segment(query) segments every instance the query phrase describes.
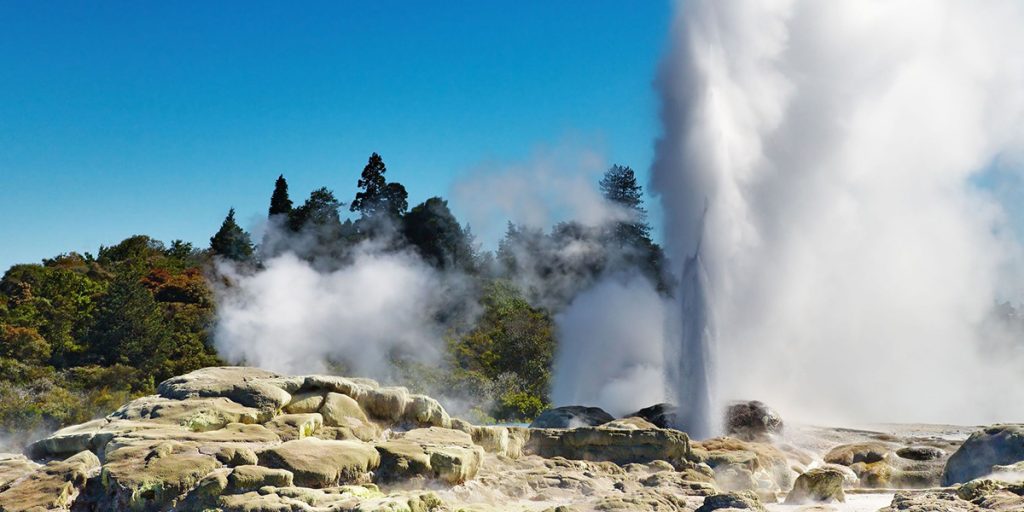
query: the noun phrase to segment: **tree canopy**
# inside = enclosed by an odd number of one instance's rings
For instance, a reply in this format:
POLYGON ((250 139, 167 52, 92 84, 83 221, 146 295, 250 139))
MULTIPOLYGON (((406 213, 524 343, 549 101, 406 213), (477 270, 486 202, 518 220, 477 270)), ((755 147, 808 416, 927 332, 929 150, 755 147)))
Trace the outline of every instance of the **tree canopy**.
POLYGON ((249 234, 242 229, 235 221, 235 208, 230 208, 228 213, 217 233, 210 240, 210 248, 214 254, 239 262, 249 261, 253 258, 254 248, 249 234))
POLYGON ((415 248, 424 260, 439 268, 458 268, 464 270, 470 270, 474 263, 474 258, 471 238, 468 232, 461 227, 458 221, 448 208, 448 202, 439 197, 432 197, 413 208, 403 218, 403 236, 415 248))
POLYGON ((397 218, 404 214, 408 208, 408 194, 404 186, 398 183, 388 182, 385 177, 386 167, 379 154, 373 153, 365 166, 357 183, 358 188, 362 190, 357 193, 350 206, 351 211, 360 213, 364 217, 373 217, 382 214, 397 218))

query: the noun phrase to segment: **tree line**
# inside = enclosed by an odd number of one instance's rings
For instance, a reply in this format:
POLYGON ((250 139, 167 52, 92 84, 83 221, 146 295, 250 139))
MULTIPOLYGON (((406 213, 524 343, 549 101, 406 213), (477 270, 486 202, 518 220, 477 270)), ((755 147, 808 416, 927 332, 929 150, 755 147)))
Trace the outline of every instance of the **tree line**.
POLYGON ((51 429, 109 412, 132 396, 150 393, 163 378, 220 363, 211 339, 216 307, 209 279, 218 279, 212 263, 222 258, 254 273, 268 260, 289 250, 325 272, 346 265, 363 242, 372 242, 380 251, 414 251, 425 263, 442 272, 457 272, 470 278, 472 296, 483 312, 469 319, 448 313, 447 346, 448 369, 422 368, 409 361, 395 360, 395 365, 418 375, 412 381, 438 386, 481 402, 480 415, 498 419, 529 419, 548 406, 548 388, 557 341, 553 317, 577 295, 602 276, 620 272, 637 272, 664 294, 672 293, 672 277, 666 272, 661 248, 652 240, 641 187, 630 167, 612 166, 598 184, 607 202, 623 214, 615 221, 595 227, 568 220, 547 231, 511 223, 495 252, 480 250, 468 226, 461 224, 442 197, 430 198, 410 208, 405 186, 388 180, 384 159, 374 152, 359 175, 355 197, 344 203, 327 186, 313 190, 301 204, 292 201, 286 177, 278 176, 269 198, 267 229, 258 243, 238 223, 232 207, 204 250, 177 239, 168 245, 140 234, 92 254, 65 253, 37 264, 13 265, 0 280, 0 397, 0 433, 28 435, 34 429, 51 429))

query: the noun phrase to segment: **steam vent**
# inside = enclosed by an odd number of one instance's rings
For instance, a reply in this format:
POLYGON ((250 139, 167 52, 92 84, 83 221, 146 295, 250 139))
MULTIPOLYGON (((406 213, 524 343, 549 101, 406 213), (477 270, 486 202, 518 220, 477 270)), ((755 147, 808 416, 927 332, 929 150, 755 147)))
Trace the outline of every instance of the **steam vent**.
MULTIPOLYGON (((779 414, 760 402, 734 404, 728 409, 733 436, 693 441, 684 432, 660 427, 639 416, 615 419, 595 408, 568 408, 546 414, 544 422, 555 427, 478 426, 450 416, 435 399, 365 379, 328 376, 282 376, 252 367, 205 368, 161 383, 157 394, 133 400, 105 418, 66 428, 31 444, 24 454, 0 454, 0 510, 7 512, 53 510, 100 511, 216 510, 221 511, 631 511, 792 510, 796 505, 818 507, 803 510, 867 510, 874 502, 888 510, 970 511, 981 510, 1024 510, 1024 487, 998 479, 1024 469, 1024 425, 999 425, 969 434, 958 429, 921 426, 892 433, 783 425, 779 414)), ((665 405, 640 411, 664 411, 665 405)))

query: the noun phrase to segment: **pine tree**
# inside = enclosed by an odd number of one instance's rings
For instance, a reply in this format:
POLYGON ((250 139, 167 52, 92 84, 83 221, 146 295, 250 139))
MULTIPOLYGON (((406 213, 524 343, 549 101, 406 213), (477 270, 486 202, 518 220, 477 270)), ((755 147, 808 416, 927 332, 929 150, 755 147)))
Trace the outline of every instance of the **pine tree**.
POLYGON ((604 197, 609 201, 630 211, 632 217, 629 222, 621 223, 617 230, 623 238, 637 240, 645 239, 650 241, 650 227, 646 221, 647 212, 643 207, 642 188, 637 182, 634 171, 628 166, 613 165, 604 175, 599 184, 604 197))
POLYGON ((613 165, 605 174, 599 184, 604 197, 610 202, 627 210, 630 214, 630 218, 613 224, 609 234, 613 243, 623 250, 619 255, 623 264, 637 266, 656 286, 659 291, 669 294, 671 277, 664 268, 665 260, 662 248, 651 239, 651 228, 647 221, 647 213, 643 206, 643 189, 637 182, 634 171, 628 166, 613 165))
POLYGON ((215 254, 234 261, 249 261, 253 258, 254 248, 249 235, 235 222, 235 209, 231 208, 217 233, 210 240, 210 249, 215 254))
POLYGON ((292 211, 293 204, 289 197, 288 190, 288 185, 282 173, 276 181, 274 190, 271 199, 269 210, 269 217, 280 214, 287 215, 292 211))
POLYGON ((349 209, 354 212, 360 212, 364 218, 373 217, 381 213, 386 213, 397 217, 403 215, 408 208, 408 195, 404 186, 398 183, 388 183, 385 177, 386 167, 380 155, 373 153, 364 168, 356 185, 363 191, 358 191, 349 209))
POLYGON ((105 365, 120 364, 131 366, 161 379, 168 377, 159 372, 172 348, 172 334, 160 308, 150 292, 141 285, 134 274, 127 273, 118 275, 111 283, 107 292, 99 302, 89 334, 90 353, 98 363, 105 365))

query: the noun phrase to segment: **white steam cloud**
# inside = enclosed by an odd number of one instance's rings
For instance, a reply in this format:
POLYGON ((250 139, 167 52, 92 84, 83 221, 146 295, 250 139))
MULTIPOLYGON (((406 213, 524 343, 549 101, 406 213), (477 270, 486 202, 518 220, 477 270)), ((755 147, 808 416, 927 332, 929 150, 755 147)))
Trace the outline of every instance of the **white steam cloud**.
POLYGON ((219 290, 219 317, 215 336, 218 352, 229 361, 241 362, 284 373, 298 374, 328 371, 327 362, 340 363, 351 375, 390 378, 392 356, 405 356, 424 363, 440 360, 443 333, 433 316, 445 302, 444 294, 450 290, 437 273, 416 256, 408 253, 375 251, 365 244, 355 250, 351 263, 331 272, 318 271, 308 262, 288 252, 267 261, 264 269, 249 275, 240 274, 232 265, 222 264, 219 270, 233 285, 219 290))
POLYGON ((552 401, 557 405, 583 405, 600 407, 613 415, 620 416, 666 400, 664 353, 666 338, 665 331, 669 319, 677 317, 671 314, 671 303, 656 291, 648 279, 635 274, 609 276, 575 298, 565 311, 556 317, 559 345, 555 363, 552 401))
MULTIPOLYGON (((411 249, 397 251, 394 226, 379 240, 367 240, 354 247, 339 246, 326 228, 311 227, 296 233, 289 230, 281 218, 271 218, 257 227, 264 264, 256 269, 223 261, 218 264, 216 348, 227 361, 252 365, 284 373, 339 372, 415 385, 394 363, 398 360, 436 367, 445 365, 445 338, 455 323, 464 329, 480 310, 474 278, 458 270, 440 271, 425 262, 411 249)), ((608 163, 592 149, 562 144, 551 150, 539 150, 526 162, 478 166, 453 185, 453 208, 468 213, 468 224, 485 228, 497 241, 510 221, 530 228, 530 236, 505 247, 526 270, 507 277, 496 270, 493 259, 485 261, 481 273, 509 279, 537 304, 554 309, 593 284, 585 269, 615 257, 611 248, 602 246, 594 233, 609 222, 631 218, 632 213, 605 200, 596 186, 608 163), (568 238, 559 246, 544 236, 544 229, 561 220, 575 220, 583 226, 578 238, 568 238), (541 277, 532 271, 533 267, 554 264, 541 277)), ((586 367, 573 368, 629 338, 632 345, 617 347, 618 361, 605 363, 606 377, 618 380, 593 395, 573 396, 574 403, 594 400, 613 409, 636 409, 661 400, 665 390, 660 365, 665 309, 661 298, 647 281, 637 276, 626 282, 599 285, 556 319, 562 344, 583 357, 569 356, 555 379, 565 387, 570 379, 586 379, 586 367), (595 318, 605 323, 601 339, 591 339, 595 318), (635 314, 644 331, 624 328, 635 314)))
MULTIPOLYGON (((662 201, 669 252, 678 266, 697 254, 707 275, 704 304, 709 319, 696 329, 715 339, 717 368, 712 387, 720 398, 758 398, 782 409, 783 414, 818 421, 940 421, 962 423, 1017 419, 1024 416, 1024 365, 1019 357, 983 352, 982 323, 998 300, 1024 287, 1015 268, 1021 254, 998 193, 985 185, 985 172, 1002 155, 1021 153, 1024 132, 1024 4, 1016 1, 692 1, 680 2, 659 84, 663 99, 664 136, 658 143, 652 181, 662 201)), ((682 400, 707 390, 686 388, 682 400)), ((703 359, 706 353, 682 356, 703 359)))

